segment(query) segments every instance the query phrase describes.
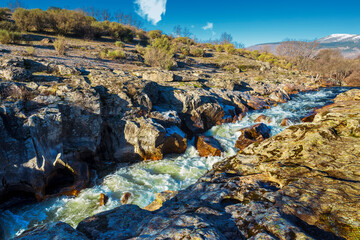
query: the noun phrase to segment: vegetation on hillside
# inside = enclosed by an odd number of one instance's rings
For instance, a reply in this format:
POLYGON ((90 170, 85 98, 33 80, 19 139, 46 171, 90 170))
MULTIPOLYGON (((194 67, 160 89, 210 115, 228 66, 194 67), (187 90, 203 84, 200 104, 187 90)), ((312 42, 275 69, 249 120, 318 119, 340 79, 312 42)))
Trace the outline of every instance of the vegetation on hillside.
MULTIPOLYGON (((261 51, 244 49, 242 45, 234 42, 231 34, 225 32, 221 34, 220 39, 212 42, 202 43, 190 38, 191 34, 189 30, 178 25, 174 29, 176 36, 166 35, 160 30, 154 30, 147 32, 139 28, 140 24, 133 16, 124 14, 118 11, 113 16, 109 10, 99 10, 91 7, 84 10, 70 10, 52 7, 46 10, 36 9, 25 9, 21 3, 12 4, 12 8, 0 8, 0 43, 7 44, 19 44, 23 38, 19 32, 37 32, 68 37, 77 37, 87 39, 111 38, 118 48, 124 49, 126 43, 137 43, 136 50, 144 58, 144 62, 148 65, 169 70, 173 67, 176 59, 184 59, 188 57, 203 58, 209 56, 209 52, 231 56, 237 56, 258 61, 265 62, 271 66, 292 70, 304 71, 317 78, 331 78, 342 80, 350 76, 360 75, 359 59, 352 60, 344 58, 339 51, 324 49, 319 50, 317 42, 291 41, 285 41, 278 47, 275 54, 265 49, 261 51)), ((99 57, 113 60, 127 58, 124 50, 101 49, 99 57)), ((53 44, 59 55, 63 55, 67 52, 64 38, 60 38, 53 44)), ((241 64, 229 64, 223 63, 221 67, 226 70, 233 72, 241 71, 245 69, 241 64)))

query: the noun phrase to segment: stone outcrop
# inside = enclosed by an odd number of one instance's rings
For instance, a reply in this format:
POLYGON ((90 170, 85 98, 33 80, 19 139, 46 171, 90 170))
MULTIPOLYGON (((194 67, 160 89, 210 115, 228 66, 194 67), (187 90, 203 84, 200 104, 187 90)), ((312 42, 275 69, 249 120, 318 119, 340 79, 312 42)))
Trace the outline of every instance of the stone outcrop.
POLYGON ((221 156, 223 149, 220 144, 217 140, 211 137, 205 136, 199 136, 197 140, 196 147, 201 157, 216 156, 221 156))
POLYGON ((266 125, 262 123, 258 123, 250 127, 245 128, 240 130, 241 134, 235 144, 235 147, 241 151, 245 148, 251 144, 256 143, 258 143, 270 137, 270 132, 271 130, 266 125))

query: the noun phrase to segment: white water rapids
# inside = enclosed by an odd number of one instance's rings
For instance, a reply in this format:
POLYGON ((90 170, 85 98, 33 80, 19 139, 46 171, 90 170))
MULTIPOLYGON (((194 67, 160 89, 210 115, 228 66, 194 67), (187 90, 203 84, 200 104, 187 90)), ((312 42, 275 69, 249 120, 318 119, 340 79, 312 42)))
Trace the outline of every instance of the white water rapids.
POLYGON ((77 197, 61 197, 50 199, 46 201, 6 210, 0 213, 0 223, 4 228, 6 237, 10 238, 20 234, 26 229, 40 224, 58 221, 66 222, 74 227, 85 218, 100 212, 112 209, 121 205, 120 200, 123 193, 129 192, 133 195, 129 202, 144 208, 153 201, 156 193, 168 190, 181 190, 194 183, 216 163, 226 157, 236 155, 235 143, 240 134, 239 129, 253 125, 256 118, 261 114, 271 117, 272 121, 268 124, 271 128, 271 136, 276 135, 285 128, 279 125, 284 118, 299 119, 316 108, 329 104, 336 95, 350 88, 325 88, 315 92, 310 92, 294 95, 290 101, 265 110, 249 112, 241 121, 214 127, 205 134, 214 137, 220 142, 225 151, 221 157, 212 157, 204 158, 199 156, 192 139, 189 143, 185 154, 168 156, 160 161, 150 161, 138 163, 130 166, 122 167, 96 182, 95 186, 82 190, 77 197), (110 198, 105 206, 99 206, 100 193, 106 194, 110 198))

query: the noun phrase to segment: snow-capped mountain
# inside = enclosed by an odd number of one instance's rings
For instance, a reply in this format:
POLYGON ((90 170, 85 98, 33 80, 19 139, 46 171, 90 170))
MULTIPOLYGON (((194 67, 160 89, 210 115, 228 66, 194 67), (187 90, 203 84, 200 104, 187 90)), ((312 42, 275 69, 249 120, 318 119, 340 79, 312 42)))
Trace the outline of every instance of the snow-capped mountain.
MULTIPOLYGON (((318 49, 339 49, 345 57, 350 58, 354 58, 360 56, 360 35, 350 34, 333 34, 328 36, 318 39, 319 45, 318 49)), ((247 48, 253 50, 269 49, 273 52, 276 53, 276 47, 282 43, 280 42, 276 42, 274 43, 268 43, 260 44, 249 47, 247 48)))
POLYGON ((342 42, 360 42, 360 35, 350 34, 333 34, 328 36, 327 36, 317 40, 319 41, 317 42, 321 43, 325 43, 342 42))

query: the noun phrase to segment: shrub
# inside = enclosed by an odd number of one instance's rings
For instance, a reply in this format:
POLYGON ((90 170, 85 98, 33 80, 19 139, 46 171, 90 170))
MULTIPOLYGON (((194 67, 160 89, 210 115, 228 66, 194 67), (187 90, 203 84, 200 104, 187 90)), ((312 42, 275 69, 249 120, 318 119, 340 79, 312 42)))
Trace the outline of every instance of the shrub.
POLYGON ((174 42, 179 43, 181 43, 187 45, 191 45, 195 44, 194 40, 193 40, 188 37, 178 37, 174 39, 174 42))
POLYGON ((215 45, 215 48, 217 52, 222 52, 223 50, 223 46, 221 45, 215 45))
POLYGON ((124 59, 126 56, 124 52, 120 50, 112 50, 114 51, 107 49, 109 48, 104 48, 100 53, 100 57, 103 58, 114 60, 117 59, 124 59))
POLYGON ((116 41, 115 44, 117 47, 124 48, 125 44, 124 43, 120 41, 116 41))
POLYGON ((199 48, 191 48, 190 50, 190 54, 195 57, 204 57, 205 53, 205 51, 203 49, 199 48))
POLYGON ((184 46, 180 47, 180 52, 185 56, 189 56, 190 54, 190 48, 187 46, 184 46))
POLYGON ((21 34, 17 32, 13 32, 5 30, 0 30, 0 43, 5 44, 16 44, 20 42, 22 38, 22 36, 21 34))
POLYGON ((150 46, 146 48, 146 51, 144 57, 146 65, 147 64, 154 67, 159 67, 166 70, 170 70, 173 66, 173 62, 172 57, 174 55, 164 50, 156 48, 150 46))
POLYGON ((29 56, 34 56, 35 54, 35 49, 32 45, 31 47, 28 47, 24 50, 26 50, 26 55, 29 56))
POLYGON ((153 30, 149 32, 148 35, 150 38, 151 39, 160 38, 162 35, 162 31, 158 30, 153 30))
POLYGON ((137 31, 136 35, 138 39, 139 39, 142 44, 146 44, 148 42, 148 38, 146 32, 144 30, 140 30, 138 31, 137 31))
POLYGON ((59 39, 55 40, 54 45, 55 50, 57 51, 58 55, 62 56, 65 55, 66 51, 66 41, 64 37, 59 37, 57 38, 59 39))
POLYGON ((229 43, 225 44, 224 43, 223 47, 225 51, 229 54, 234 54, 236 51, 236 49, 234 45, 229 43))
POLYGON ((214 45, 210 43, 206 43, 205 46, 207 48, 213 50, 215 50, 215 46, 214 45))
POLYGON ((0 8, 0 21, 5 20, 6 20, 10 17, 8 16, 11 16, 11 10, 8 8, 0 8))
POLYGON ((107 22, 109 21, 103 23, 106 25, 107 25, 109 33, 109 34, 112 38, 116 40, 120 40, 126 42, 132 42, 134 37, 134 32, 129 28, 124 26, 124 25, 114 22, 107 22))
POLYGON ((169 52, 173 51, 172 50, 172 45, 170 39, 166 36, 164 35, 159 38, 153 39, 151 43, 151 45, 155 48, 159 49, 169 52))
POLYGON ((14 23, 9 21, 3 20, 4 21, 0 21, 0 29, 1 29, 14 32, 15 31, 17 31, 17 28, 15 24, 14 23))

